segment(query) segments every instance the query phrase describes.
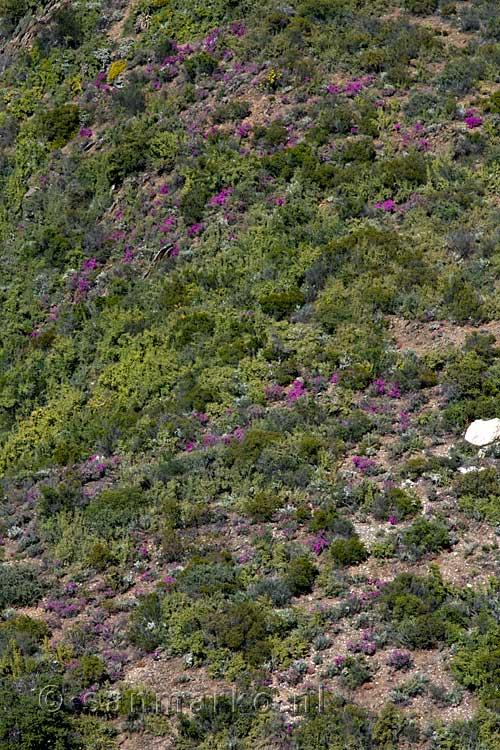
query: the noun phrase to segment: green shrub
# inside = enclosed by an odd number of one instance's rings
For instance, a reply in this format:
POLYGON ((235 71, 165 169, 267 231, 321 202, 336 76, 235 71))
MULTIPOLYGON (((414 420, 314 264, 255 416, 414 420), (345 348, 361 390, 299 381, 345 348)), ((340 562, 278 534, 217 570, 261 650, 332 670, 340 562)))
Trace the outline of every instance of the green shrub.
POLYGON ((475 633, 466 639, 465 643, 457 652, 452 663, 453 670, 458 680, 465 688, 476 690, 485 702, 491 702, 495 701, 498 706, 500 699, 500 631, 498 627, 486 634, 475 633))
POLYGON ((250 601, 229 603, 205 626, 214 634, 216 645, 237 652, 243 652, 250 665, 260 664, 270 656, 271 648, 269 637, 272 629, 269 614, 262 606, 250 601))
POLYGON ((323 708, 319 709, 317 696, 308 696, 307 714, 298 725, 294 735, 298 750, 342 750, 350 746, 359 750, 369 750, 373 747, 371 737, 373 722, 371 715, 365 709, 350 703, 340 696, 334 696, 326 695, 323 708))
POLYGON ((199 77, 213 74, 217 70, 218 66, 217 60, 205 51, 201 51, 184 60, 184 65, 189 81, 194 82, 199 77))
POLYGON ((386 519, 391 515, 399 521, 416 514, 421 508, 421 504, 419 500, 416 496, 412 496, 400 488, 392 487, 383 494, 379 494, 375 497, 371 506, 371 511, 376 519, 386 519))
POLYGON ((404 531, 402 535, 404 543, 412 554, 414 554, 417 558, 428 553, 436 553, 444 549, 449 549, 452 545, 452 541, 447 528, 442 522, 436 522, 430 521, 424 518, 418 518, 409 528, 404 531))
POLYGON ((124 487, 113 489, 106 489, 88 504, 85 510, 85 515, 89 528, 94 529, 106 538, 116 537, 138 519, 145 506, 144 494, 138 487, 124 487))
POLYGON ((373 675, 373 671, 365 656, 359 655, 355 656, 347 656, 339 668, 340 672, 340 683, 341 687, 351 690, 355 690, 371 680, 373 675))
POLYGON ((164 634, 162 627, 164 620, 162 605, 159 595, 155 593, 151 593, 144 596, 140 599, 138 605, 134 610, 130 618, 128 635, 132 643, 147 652, 152 652, 162 641, 164 634))
POLYGON ((62 147, 72 138, 77 134, 80 123, 80 115, 78 106, 73 104, 66 104, 40 114, 38 118, 40 131, 42 135, 46 140, 50 148, 54 149, 62 147))
POLYGON ((407 718, 405 714, 392 703, 387 703, 379 713, 373 726, 373 740, 377 750, 397 750, 407 742, 416 743, 419 739, 419 732, 418 728, 412 721, 407 718))
POLYGON ((459 507, 474 518, 484 519, 497 524, 500 520, 500 473, 495 467, 488 467, 483 469, 470 472, 462 476, 455 482, 454 489, 459 502, 459 507))
POLYGON ((0 20, 5 23, 6 21, 9 30, 13 29, 25 14, 37 5, 32 0, 0 0, 0 20))
POLYGON ((249 102, 237 100, 234 100, 217 106, 214 111, 212 116, 215 123, 222 123, 228 121, 236 121, 244 119, 250 115, 251 109, 249 102))
POLYGON ((178 589, 192 597, 210 596, 217 592, 227 595, 235 593, 240 586, 237 573, 233 562, 229 556, 225 560, 223 555, 212 555, 205 558, 192 557, 187 565, 177 577, 176 581, 178 589))
POLYGON ((318 574, 318 569, 307 554, 293 558, 288 564, 285 575, 287 584, 290 588, 292 595, 297 596, 308 593, 312 590, 314 582, 318 574))
POLYGON ((33 606, 41 599, 44 594, 46 589, 46 585, 41 578, 39 570, 33 567, 23 563, 18 563, 11 565, 4 563, 0 563, 0 609, 12 606, 33 606))
POLYGON ((93 544, 90 549, 85 562, 90 568, 94 568, 99 571, 104 571, 111 565, 117 562, 116 558, 109 548, 107 544, 98 541, 93 544))
POLYGON ((334 561, 338 564, 346 566, 355 565, 359 564, 367 560, 370 554, 361 540, 357 536, 353 536, 348 539, 337 539, 333 541, 330 547, 330 553, 334 561))
POLYGON ((438 7, 438 0, 404 0, 404 7, 408 12, 413 13, 419 15, 425 15, 434 13, 438 7))
POLYGON ((45 622, 33 619, 25 615, 17 615, 0 624, 0 656, 2 656, 11 645, 14 642, 23 655, 29 655, 34 653, 50 632, 45 622))
POLYGON ((264 312, 280 320, 286 317, 305 302, 304 295, 298 290, 291 290, 280 292, 272 292, 259 298, 259 302, 264 312))
POLYGON ((243 513, 251 518, 255 522, 261 522, 270 521, 278 509, 282 506, 283 502, 280 498, 268 492, 259 492, 245 499, 243 503, 243 513))

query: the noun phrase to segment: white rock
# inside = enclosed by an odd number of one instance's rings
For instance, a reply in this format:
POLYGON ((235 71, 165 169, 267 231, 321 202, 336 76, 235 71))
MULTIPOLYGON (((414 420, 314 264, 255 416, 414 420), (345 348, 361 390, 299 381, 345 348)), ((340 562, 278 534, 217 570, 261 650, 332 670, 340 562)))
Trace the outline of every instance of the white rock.
POLYGON ((495 418, 490 420, 476 420, 469 426, 465 434, 465 440, 473 445, 480 446, 488 445, 496 440, 500 440, 500 418, 495 418))

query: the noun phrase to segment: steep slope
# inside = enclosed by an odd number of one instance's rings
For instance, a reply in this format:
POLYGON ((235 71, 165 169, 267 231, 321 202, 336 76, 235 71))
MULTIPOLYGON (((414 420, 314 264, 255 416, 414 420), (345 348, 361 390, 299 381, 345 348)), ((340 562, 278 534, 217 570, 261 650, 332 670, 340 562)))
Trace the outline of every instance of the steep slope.
POLYGON ((499 319, 500 27, 497 2, 322 0, 251 3, 245 0, 33 3, 29 0, 0 0, 2 48, 0 91, 0 236, 1 240, 0 459, 3 492, 0 579, 0 748, 237 748, 493 750, 499 739, 498 531, 500 520, 499 445, 477 450, 462 439, 472 419, 500 417, 499 319))

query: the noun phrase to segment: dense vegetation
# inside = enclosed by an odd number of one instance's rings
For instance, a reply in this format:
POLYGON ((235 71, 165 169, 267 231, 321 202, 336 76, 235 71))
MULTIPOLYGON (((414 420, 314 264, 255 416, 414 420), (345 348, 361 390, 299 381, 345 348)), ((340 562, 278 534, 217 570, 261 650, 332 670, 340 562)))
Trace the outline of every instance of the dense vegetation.
POLYGON ((493 750, 500 745, 499 445, 477 451, 463 441, 463 431, 472 419, 500 416, 499 304, 500 240, 500 19, 497 0, 292 0, 284 4, 230 0, 0 1, 0 327, 0 468, 3 496, 0 519, 0 750, 113 750, 126 739, 128 748, 324 750, 493 750), (158 700, 174 696, 175 707, 158 711, 158 700))

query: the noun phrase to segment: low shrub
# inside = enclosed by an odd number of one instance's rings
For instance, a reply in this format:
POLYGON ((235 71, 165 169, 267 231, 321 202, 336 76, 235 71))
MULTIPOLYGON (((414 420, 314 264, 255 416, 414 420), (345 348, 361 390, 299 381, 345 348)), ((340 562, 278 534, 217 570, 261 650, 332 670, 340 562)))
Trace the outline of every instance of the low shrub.
POLYGON ((452 546, 452 540, 447 528, 444 523, 437 521, 430 521, 424 518, 419 518, 415 521, 402 534, 403 541, 410 553, 418 559, 420 557, 428 553, 437 553, 452 546))
POLYGON ((356 565, 361 563, 368 559, 370 553, 369 552, 362 541, 356 536, 352 536, 347 539, 337 539, 333 541, 330 547, 330 553, 333 559, 337 564, 345 566, 356 565))
POLYGON ((13 606, 33 606, 41 599, 46 590, 46 585, 40 575, 40 571, 33 567, 23 563, 18 563, 11 565, 4 563, 0 563, 0 609, 13 606))
POLYGON ((309 593, 312 589, 315 580, 318 574, 318 568, 307 555, 302 555, 292 559, 287 565, 285 579, 291 591, 293 596, 298 596, 302 594, 309 593))

